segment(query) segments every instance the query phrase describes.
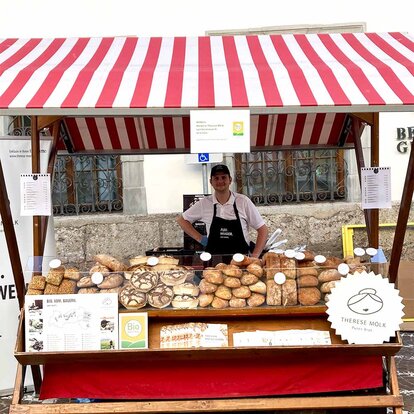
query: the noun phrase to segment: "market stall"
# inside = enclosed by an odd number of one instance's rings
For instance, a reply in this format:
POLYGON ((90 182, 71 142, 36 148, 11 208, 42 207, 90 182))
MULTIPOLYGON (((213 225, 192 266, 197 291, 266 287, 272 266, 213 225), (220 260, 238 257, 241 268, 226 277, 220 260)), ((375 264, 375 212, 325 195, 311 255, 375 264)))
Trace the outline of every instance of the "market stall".
MULTIPOLYGON (((0 115, 32 115, 32 147, 33 173, 39 172, 39 132, 48 127, 54 138, 55 147, 81 153, 185 153, 190 151, 190 109, 249 109, 251 116, 251 151, 301 147, 315 148, 343 146, 355 148, 359 167, 364 166, 360 138, 364 125, 371 126, 371 166, 379 166, 378 113, 384 111, 412 111, 414 107, 414 42, 409 35, 398 33, 359 33, 353 34, 290 35, 182 38, 7 39, 0 42, 0 115)), ((198 320, 225 321, 231 329, 281 328, 315 326, 329 328, 324 305, 231 310, 227 309, 172 311, 147 311, 154 341, 149 350, 52 353, 31 353, 24 350, 24 327, 20 325, 16 356, 20 362, 11 412, 43 412, 124 412, 268 410, 310 408, 393 407, 394 412, 401 412, 402 400, 399 394, 393 355, 400 349, 401 341, 398 334, 387 343, 376 345, 348 345, 332 332, 332 345, 326 346, 253 349, 230 346, 223 350, 164 350, 156 343, 162 324, 167 321, 176 323, 198 320), (69 361, 74 368, 78 363, 79 379, 86 372, 95 373, 94 361, 101 360, 128 371, 126 365, 132 357, 137 364, 145 360, 158 362, 159 368, 150 384, 156 385, 163 374, 163 361, 179 365, 180 361, 194 359, 206 372, 206 384, 212 382, 208 374, 211 359, 221 361, 234 375, 234 393, 182 394, 179 403, 171 401, 178 389, 162 389, 168 401, 161 401, 148 394, 122 396, 139 401, 47 406, 20 406, 22 379, 26 365, 33 368, 36 386, 41 387, 39 365, 45 365, 45 375, 61 375, 69 361), (276 367, 282 355, 300 379, 306 363, 298 356, 306 351, 314 356, 313 371, 322 364, 326 353, 334 361, 350 355, 357 370, 374 373, 361 388, 375 388, 382 383, 378 369, 384 356, 388 366, 390 393, 382 392, 366 395, 319 396, 314 393, 329 391, 324 384, 301 397, 294 395, 308 389, 306 384, 299 390, 276 389, 259 383, 267 374, 265 365, 262 374, 254 378, 255 388, 243 393, 237 385, 237 361, 243 360, 252 376, 259 360, 269 361, 269 366, 276 367)), ((411 153, 390 264, 389 279, 395 282, 413 191, 414 157, 411 153)), ((4 182, 0 174, 2 219, 8 242, 20 305, 23 308, 25 291, 4 182)), ((45 220, 34 216, 34 256, 42 256, 45 233, 45 220)), ((365 211, 370 244, 378 247, 378 210, 365 211)), ((352 390, 350 373, 337 366, 343 383, 333 391, 352 390)), ((188 377, 195 374, 189 366, 188 377)))

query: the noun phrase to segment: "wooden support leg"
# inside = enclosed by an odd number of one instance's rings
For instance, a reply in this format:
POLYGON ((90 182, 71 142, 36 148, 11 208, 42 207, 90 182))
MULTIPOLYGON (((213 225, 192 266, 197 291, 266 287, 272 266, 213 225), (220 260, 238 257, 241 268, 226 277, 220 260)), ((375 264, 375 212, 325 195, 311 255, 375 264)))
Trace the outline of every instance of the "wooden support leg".
POLYGON ((26 368, 27 367, 23 366, 19 363, 17 367, 14 390, 12 398, 12 404, 15 405, 20 403, 23 396, 24 384, 24 383, 26 368))

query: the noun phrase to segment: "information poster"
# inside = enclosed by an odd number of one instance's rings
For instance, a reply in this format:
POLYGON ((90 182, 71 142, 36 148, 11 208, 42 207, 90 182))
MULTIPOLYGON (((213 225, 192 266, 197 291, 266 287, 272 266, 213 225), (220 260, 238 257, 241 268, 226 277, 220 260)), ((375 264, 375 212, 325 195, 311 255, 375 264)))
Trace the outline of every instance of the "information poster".
POLYGON ((365 167, 361 169, 362 191, 362 209, 373 209, 390 208, 392 207, 391 194, 391 174, 390 167, 365 167))
POLYGON ((21 205, 21 216, 50 216, 52 208, 51 205, 51 181, 50 174, 20 174, 20 181, 21 205))
POLYGON ((40 295, 26 296, 25 307, 25 346, 26 352, 51 352, 118 349, 118 297, 116 293, 97 294, 49 295, 40 295))
POLYGON ((250 110, 195 110, 190 112, 190 140, 191 144, 190 153, 223 153, 227 152, 238 153, 250 153, 250 110))

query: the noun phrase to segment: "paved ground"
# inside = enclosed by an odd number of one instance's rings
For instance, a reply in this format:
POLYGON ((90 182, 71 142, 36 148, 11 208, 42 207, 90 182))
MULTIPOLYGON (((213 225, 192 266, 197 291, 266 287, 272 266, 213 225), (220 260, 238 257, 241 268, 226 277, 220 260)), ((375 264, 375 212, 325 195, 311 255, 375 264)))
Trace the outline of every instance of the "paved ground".
MULTIPOLYGON (((404 345, 401 351, 397 354, 396 359, 399 381, 400 391, 404 399, 404 414, 414 414, 414 332, 403 332, 401 333, 404 345)), ((8 413, 11 396, 0 397, 0 414, 4 414, 8 413)), ((31 393, 24 396, 27 403, 38 402, 31 393)), ((313 411, 314 414, 323 414, 319 411, 313 411)), ((300 412, 295 411, 296 414, 300 412)))

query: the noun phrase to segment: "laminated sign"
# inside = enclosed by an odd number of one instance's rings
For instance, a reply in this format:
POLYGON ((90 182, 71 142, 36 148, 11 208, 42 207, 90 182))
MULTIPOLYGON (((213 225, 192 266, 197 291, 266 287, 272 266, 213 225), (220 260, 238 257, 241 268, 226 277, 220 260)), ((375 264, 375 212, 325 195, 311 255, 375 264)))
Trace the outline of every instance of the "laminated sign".
POLYGON ((361 273, 349 274, 337 282, 331 292, 327 306, 328 319, 338 335, 349 343, 360 344, 381 344, 390 340, 398 330, 404 316, 402 300, 398 290, 385 278, 372 272, 368 274, 365 271, 361 273))

